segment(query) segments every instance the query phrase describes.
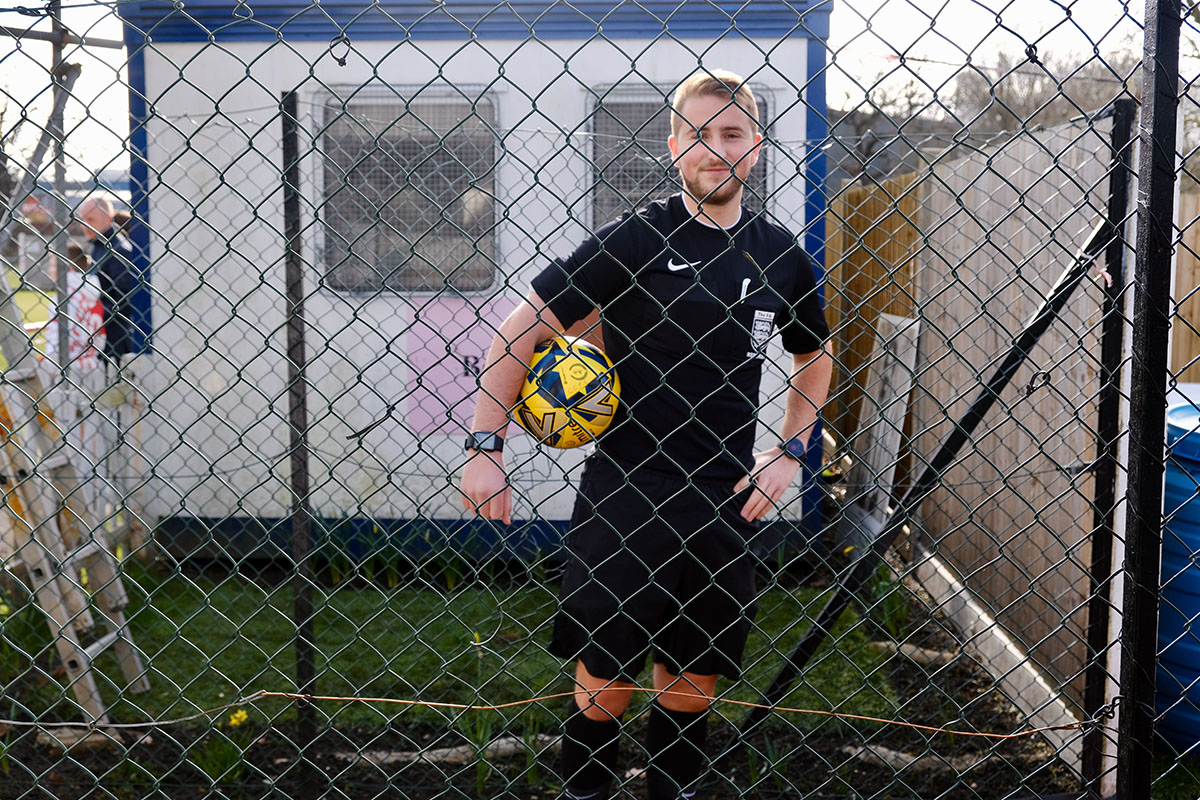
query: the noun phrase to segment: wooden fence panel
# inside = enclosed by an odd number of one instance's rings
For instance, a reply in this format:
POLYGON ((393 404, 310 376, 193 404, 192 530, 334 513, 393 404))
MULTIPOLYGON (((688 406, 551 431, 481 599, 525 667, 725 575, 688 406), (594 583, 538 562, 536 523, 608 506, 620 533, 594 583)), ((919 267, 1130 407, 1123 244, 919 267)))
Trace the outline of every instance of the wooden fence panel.
POLYGON ((877 185, 848 187, 833 200, 827 223, 827 300, 829 321, 834 332, 835 387, 825 419, 845 439, 859 427, 859 413, 868 364, 878 333, 874 324, 880 313, 903 317, 915 316, 914 280, 921 237, 917 222, 921 189, 915 172, 877 185))
MULTIPOLYGON (((881 311, 920 318, 922 331, 911 417, 913 471, 931 456, 969 406, 1104 211, 1107 195, 1107 129, 1066 126, 1025 134, 991 150, 973 149, 951 162, 940 159, 929 173, 883 184, 845 190, 831 208, 830 316, 836 327, 834 348, 841 364, 832 412, 836 427, 848 433, 858 424, 858 392, 852 383, 860 377, 873 318, 881 311)), ((1102 291, 1088 279, 1036 348, 921 510, 924 542, 957 571, 971 591, 992 610, 1003 629, 1021 643, 1037 666, 1081 708, 1082 700, 1092 480, 1069 470, 1094 458, 1095 397, 1098 387, 1098 326, 1102 291), (1026 397, 1025 388, 1038 373, 1049 373, 1049 383, 1026 397)))
POLYGON ((1185 193, 1180 196, 1180 204, 1177 216, 1182 233, 1182 245, 1178 250, 1174 294, 1174 318, 1172 322, 1171 370, 1178 382, 1200 382, 1200 193, 1185 193))

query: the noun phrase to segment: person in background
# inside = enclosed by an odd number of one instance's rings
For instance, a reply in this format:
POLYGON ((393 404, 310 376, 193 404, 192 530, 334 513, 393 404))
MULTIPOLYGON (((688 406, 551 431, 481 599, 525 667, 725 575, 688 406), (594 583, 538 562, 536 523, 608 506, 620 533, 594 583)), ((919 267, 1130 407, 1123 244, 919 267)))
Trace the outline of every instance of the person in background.
POLYGON ((92 273, 98 279, 104 311, 105 344, 102 353, 115 367, 122 356, 134 351, 134 320, 133 294, 139 283, 138 271, 134 261, 134 249, 129 239, 121 229, 113 205, 106 197, 94 196, 84 200, 79 207, 77 215, 92 246, 91 257, 93 261, 92 273))
POLYGON ((68 246, 68 265, 71 270, 76 271, 81 274, 85 274, 90 271, 92 263, 90 257, 79 244, 72 241, 68 246))
POLYGON ((114 211, 113 218, 113 223, 118 232, 127 237, 130 237, 130 223, 132 219, 131 213, 126 210, 123 209, 114 211))
MULTIPOLYGON (((60 307, 65 309, 68 326, 68 353, 66 363, 71 370, 91 370, 98 366, 105 342, 104 319, 104 310, 99 287, 96 278, 89 274, 91 260, 82 247, 72 242, 68 246, 68 258, 64 261, 57 261, 58 266, 65 263, 68 270, 66 304, 60 307)), ((58 313, 56 309, 51 312, 49 323, 42 329, 45 340, 45 351, 55 363, 64 363, 52 354, 58 354, 58 313)), ((57 270, 57 264, 52 269, 57 270)))

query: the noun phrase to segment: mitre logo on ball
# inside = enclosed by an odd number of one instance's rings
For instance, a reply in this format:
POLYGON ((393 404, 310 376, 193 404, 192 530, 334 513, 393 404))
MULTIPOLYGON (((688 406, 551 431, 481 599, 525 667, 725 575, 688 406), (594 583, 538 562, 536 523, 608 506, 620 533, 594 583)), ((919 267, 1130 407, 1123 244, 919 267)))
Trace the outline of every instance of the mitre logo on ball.
POLYGON ((564 337, 557 337, 540 345, 534 352, 530 370, 522 386, 513 414, 518 424, 541 442, 556 448, 567 449, 581 446, 595 440, 610 424, 618 408, 620 387, 618 378, 611 361, 601 349, 581 339, 564 337))

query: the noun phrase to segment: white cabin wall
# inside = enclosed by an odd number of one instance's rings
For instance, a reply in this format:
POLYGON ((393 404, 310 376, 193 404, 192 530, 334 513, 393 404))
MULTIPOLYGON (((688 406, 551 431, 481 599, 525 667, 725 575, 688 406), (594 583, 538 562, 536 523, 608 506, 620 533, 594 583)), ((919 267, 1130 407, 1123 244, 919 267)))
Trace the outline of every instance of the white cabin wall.
MULTIPOLYGON (((152 179, 150 213, 157 351, 147 388, 157 412, 146 446, 159 478, 153 515, 281 517, 288 512, 287 416, 279 95, 294 88, 299 94, 303 153, 316 109, 332 87, 357 86, 375 77, 408 93, 439 77, 467 87, 489 87, 505 142, 495 182, 504 219, 496 235, 504 275, 494 287, 471 300, 494 299, 501 314, 527 292, 529 282, 549 258, 568 253, 591 227, 586 124, 595 102, 587 87, 611 86, 614 75, 670 87, 694 68, 698 51, 708 66, 747 70, 770 54, 770 66, 754 73, 753 83, 770 88, 773 111, 793 107, 774 120, 773 138, 798 150, 772 152, 772 214, 795 233, 803 229, 804 182, 795 165, 801 164, 806 110, 795 102, 805 79, 806 39, 777 43, 733 41, 499 42, 356 42, 346 67, 337 66, 322 43, 247 44, 164 44, 147 53, 147 92, 154 109, 148 137, 152 179), (614 69, 635 61, 637 76, 614 69), (219 98, 220 124, 213 125, 214 98, 219 98), (780 65, 796 65, 795 73, 779 75, 780 65), (566 150, 562 130, 573 132, 566 150)), ((303 211, 310 393, 313 505, 317 515, 452 518, 463 515, 454 485, 462 456, 460 431, 413 436, 404 428, 405 403, 357 447, 345 437, 403 398, 413 379, 406 364, 408 335, 435 298, 428 294, 345 295, 317 287, 322 274, 320 243, 307 202, 303 211)), ((540 451, 510 426, 509 464, 523 464, 517 476, 517 516, 566 519, 570 508, 569 480, 583 453, 540 451)), ((766 371, 763 396, 779 395, 790 358, 776 348, 781 368, 766 371)), ((315 202, 321 165, 312 156, 303 163, 302 192, 315 202)), ((766 410, 763 420, 774 426, 780 413, 766 410)))

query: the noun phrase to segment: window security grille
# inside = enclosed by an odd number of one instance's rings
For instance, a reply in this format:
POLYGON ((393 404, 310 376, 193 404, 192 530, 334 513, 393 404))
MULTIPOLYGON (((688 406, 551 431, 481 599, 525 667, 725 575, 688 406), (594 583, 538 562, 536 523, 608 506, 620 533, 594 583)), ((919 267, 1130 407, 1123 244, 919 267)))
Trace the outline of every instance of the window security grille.
POLYGON ((332 99, 326 105, 323 150, 326 286, 335 290, 358 292, 385 290, 414 292, 443 290, 474 291, 490 287, 496 272, 494 171, 496 160, 495 110, 489 98, 435 97, 410 99, 368 96, 347 101, 332 99))

